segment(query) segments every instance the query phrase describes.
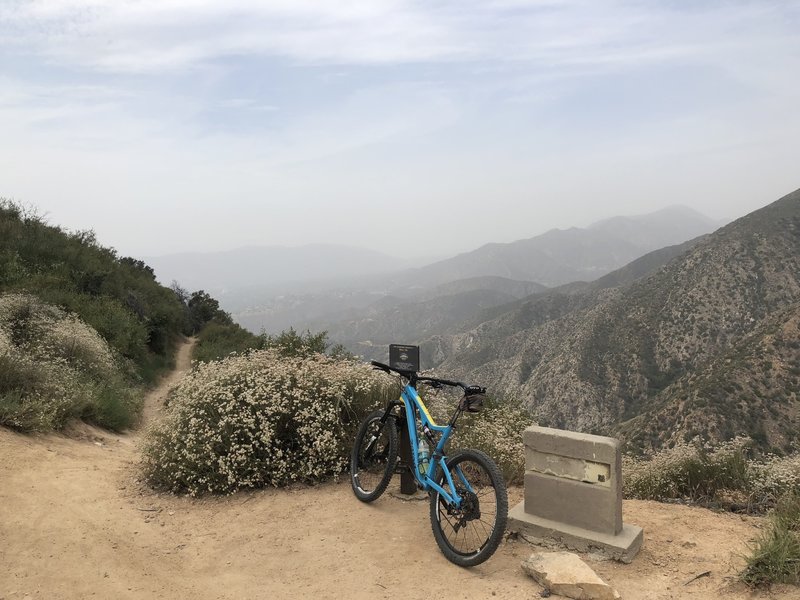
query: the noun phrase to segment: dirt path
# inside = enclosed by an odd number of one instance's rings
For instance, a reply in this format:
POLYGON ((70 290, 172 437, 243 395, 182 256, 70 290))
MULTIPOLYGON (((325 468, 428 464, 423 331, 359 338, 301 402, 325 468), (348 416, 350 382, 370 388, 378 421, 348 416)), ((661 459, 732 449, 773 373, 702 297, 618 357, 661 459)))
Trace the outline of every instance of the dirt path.
POLYGON ((196 341, 195 339, 190 339, 178 349, 175 361, 175 369, 161 381, 157 388, 146 395, 142 416, 142 427, 136 432, 129 436, 134 437, 143 431, 147 425, 158 417, 160 411, 163 406, 170 388, 176 384, 191 367, 191 360, 192 350, 196 341))
MULTIPOLYGON (((23 436, 0 428, 0 599, 157 598, 204 599, 375 598, 442 599, 537 598, 541 589, 523 574, 518 564, 534 550, 522 540, 508 540, 488 563, 467 571, 451 565, 439 552, 431 535, 426 503, 398 499, 394 482, 385 496, 370 506, 356 501, 346 482, 289 490, 271 490, 200 500, 153 494, 136 481, 137 434, 116 435, 83 425, 69 435, 23 436), (424 592, 420 580, 429 582, 424 592)), ((760 520, 688 507, 631 501, 625 503, 625 519, 645 527, 645 548, 632 565, 593 561, 591 565, 627 599, 800 598, 797 588, 784 587, 753 595, 733 579, 744 544, 757 533, 760 520), (690 578, 706 570, 712 574, 685 585, 690 578)), ((178 371, 148 397, 145 418, 155 418, 169 385, 188 367, 189 347, 183 346, 178 361, 178 371)), ((512 490, 512 501, 519 500, 520 490, 512 490)))

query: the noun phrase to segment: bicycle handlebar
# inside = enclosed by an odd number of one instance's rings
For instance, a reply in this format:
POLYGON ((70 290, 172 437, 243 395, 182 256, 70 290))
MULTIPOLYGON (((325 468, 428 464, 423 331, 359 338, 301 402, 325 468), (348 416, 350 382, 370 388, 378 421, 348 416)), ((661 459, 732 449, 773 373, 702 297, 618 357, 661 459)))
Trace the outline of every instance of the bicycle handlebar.
MULTIPOLYGON (((461 387, 465 392, 471 390, 475 392, 482 389, 481 393, 485 393, 485 388, 479 388, 479 386, 471 386, 462 382, 436 378, 426 377, 421 377, 417 376, 415 379, 420 382, 427 382, 435 385, 444 385, 454 387, 461 387)), ((384 371, 388 373, 393 371, 403 376, 408 377, 415 375, 415 371, 405 371, 397 369, 383 363, 372 360, 371 365, 375 368, 384 371)))
POLYGON ((469 386, 462 382, 448 380, 435 378, 425 377, 418 377, 417 380, 422 382, 426 382, 434 384, 450 386, 455 387, 460 387, 466 390, 469 386))

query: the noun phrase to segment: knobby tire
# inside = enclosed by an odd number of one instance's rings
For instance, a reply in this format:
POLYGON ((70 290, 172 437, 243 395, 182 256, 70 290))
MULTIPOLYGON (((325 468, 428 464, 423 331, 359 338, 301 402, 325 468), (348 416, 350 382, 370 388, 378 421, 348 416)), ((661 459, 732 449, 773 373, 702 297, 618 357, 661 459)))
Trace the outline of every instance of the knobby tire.
POLYGON ((351 455, 350 469, 351 475, 351 486, 356 497, 363 502, 372 502, 381 496, 386 489, 393 475, 397 459, 397 449, 398 443, 395 419, 390 417, 381 425, 380 421, 384 414, 385 410, 377 410, 369 415, 361 424, 357 433, 351 455), (368 447, 373 434, 377 435, 377 442, 367 455, 368 447))
MULTIPOLYGON (((475 566, 489 559, 497 549, 502 539, 507 521, 508 503, 506 486, 500 470, 491 458, 480 450, 459 450, 446 460, 447 467, 462 498, 469 497, 469 504, 461 511, 449 507, 438 491, 430 490, 430 518, 434 537, 440 549, 446 558, 457 565, 465 567, 475 566), (475 492, 469 493, 458 475, 460 469, 475 492)), ((438 468, 434 480, 450 493, 449 485, 442 469, 438 468)))

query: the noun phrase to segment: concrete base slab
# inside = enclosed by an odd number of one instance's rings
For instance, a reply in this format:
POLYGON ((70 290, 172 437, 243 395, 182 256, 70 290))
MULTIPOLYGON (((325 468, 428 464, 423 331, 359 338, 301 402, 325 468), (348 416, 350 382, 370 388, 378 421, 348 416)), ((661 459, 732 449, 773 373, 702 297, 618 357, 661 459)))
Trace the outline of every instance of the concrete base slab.
POLYGON ((527 537, 542 541, 546 545, 548 541, 554 541, 570 549, 580 552, 586 552, 595 551, 624 563, 630 563, 639 551, 643 542, 643 530, 635 525, 625 524, 621 532, 616 535, 604 534, 553 521, 525 513, 524 508, 524 502, 521 502, 509 510, 507 530, 523 534, 527 537))

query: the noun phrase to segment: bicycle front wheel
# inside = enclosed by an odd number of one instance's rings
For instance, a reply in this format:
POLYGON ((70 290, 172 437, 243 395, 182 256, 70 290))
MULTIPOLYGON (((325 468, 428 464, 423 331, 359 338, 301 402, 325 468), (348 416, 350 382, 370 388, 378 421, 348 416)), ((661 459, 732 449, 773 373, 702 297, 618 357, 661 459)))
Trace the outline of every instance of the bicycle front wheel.
POLYGON ((381 419, 386 411, 378 410, 369 415, 361 425, 357 433, 351 456, 351 485, 354 493, 358 499, 364 502, 371 502, 377 499, 385 490, 393 474, 397 460, 397 432, 394 418, 390 417, 382 424, 381 419))
MULTIPOLYGON (((507 521, 508 503, 506 486, 499 469, 489 456, 478 450, 460 450, 445 462, 456 491, 463 501, 459 507, 453 506, 437 491, 433 490, 430 495, 430 517, 434 537, 440 549, 447 559, 460 566, 468 567, 478 565, 492 556, 501 542, 507 521)), ((434 479, 450 495, 453 491, 444 473, 439 467, 434 479)))

